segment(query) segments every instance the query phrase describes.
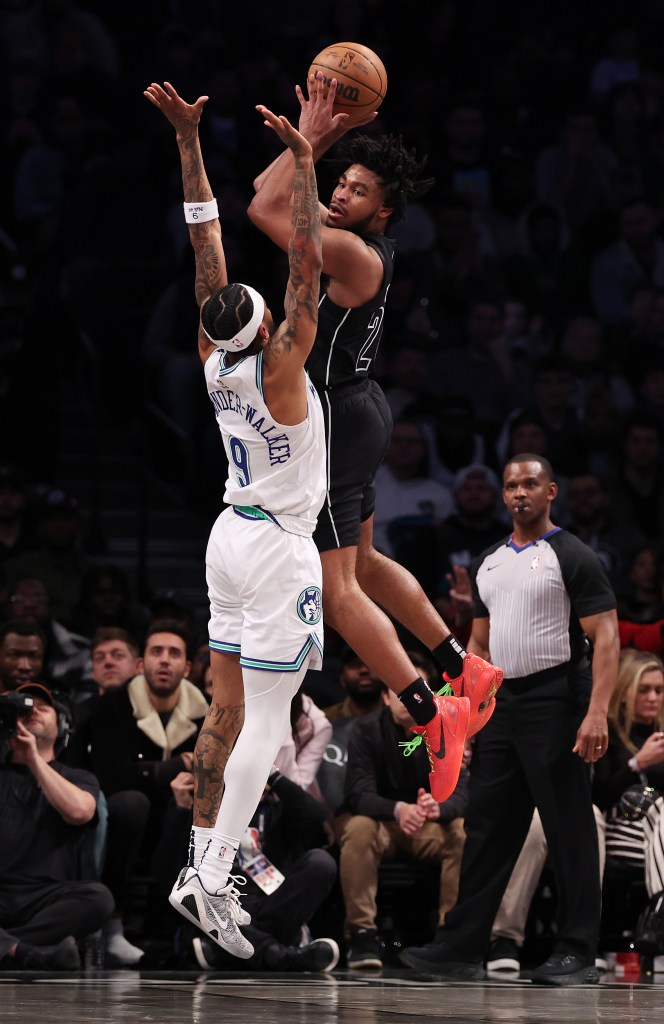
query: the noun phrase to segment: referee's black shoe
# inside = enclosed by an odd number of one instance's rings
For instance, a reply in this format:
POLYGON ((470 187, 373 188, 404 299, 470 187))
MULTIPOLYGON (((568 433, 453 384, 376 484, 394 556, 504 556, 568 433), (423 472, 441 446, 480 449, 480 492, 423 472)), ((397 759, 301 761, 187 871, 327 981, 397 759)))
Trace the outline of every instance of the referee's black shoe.
POLYGON ((597 984, 599 980, 599 971, 595 964, 594 959, 590 964, 586 959, 571 953, 552 953, 550 957, 541 965, 532 972, 532 983, 562 987, 580 985, 597 984))

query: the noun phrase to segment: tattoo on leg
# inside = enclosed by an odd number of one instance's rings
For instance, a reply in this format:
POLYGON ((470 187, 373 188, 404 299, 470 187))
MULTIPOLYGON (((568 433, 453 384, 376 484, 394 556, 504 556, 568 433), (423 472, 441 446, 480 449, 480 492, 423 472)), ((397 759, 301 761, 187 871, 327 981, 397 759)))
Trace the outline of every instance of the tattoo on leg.
POLYGON ((228 707, 213 702, 209 710, 198 738, 194 752, 194 771, 195 783, 193 825, 204 827, 214 827, 223 793, 225 767, 242 727, 244 719, 244 705, 228 707))

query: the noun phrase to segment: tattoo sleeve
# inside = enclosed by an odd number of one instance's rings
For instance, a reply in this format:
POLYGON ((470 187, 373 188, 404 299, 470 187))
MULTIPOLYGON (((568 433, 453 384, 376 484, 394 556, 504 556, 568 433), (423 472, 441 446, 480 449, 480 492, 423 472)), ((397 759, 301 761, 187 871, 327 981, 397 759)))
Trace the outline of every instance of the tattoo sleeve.
MULTIPOLYGON (((195 282, 195 290, 196 300, 199 306, 217 288, 226 283, 226 271, 221 240, 220 222, 216 219, 198 224, 188 224, 190 239, 194 250, 196 271, 195 282)), ((178 137, 184 195, 185 202, 210 201, 214 196, 205 170, 198 133, 178 137)))
POLYGON ((194 797, 193 824, 202 827, 213 827, 216 821, 223 792, 225 767, 242 727, 244 719, 244 705, 231 707, 213 703, 208 712, 198 738, 194 752, 194 778, 195 782, 194 797))
POLYGON ((320 212, 313 161, 309 158, 302 159, 296 156, 291 227, 291 236, 288 249, 290 277, 285 299, 285 308, 287 327, 279 340, 286 350, 290 349, 296 335, 298 323, 304 317, 313 324, 317 324, 321 250, 320 212))

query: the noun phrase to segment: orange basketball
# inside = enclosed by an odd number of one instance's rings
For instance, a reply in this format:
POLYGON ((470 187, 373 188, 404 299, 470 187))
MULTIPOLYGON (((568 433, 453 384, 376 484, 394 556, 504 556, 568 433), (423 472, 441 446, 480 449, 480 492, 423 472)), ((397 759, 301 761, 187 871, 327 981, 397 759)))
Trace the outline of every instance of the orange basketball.
POLYGON ((379 107, 386 95, 387 83, 387 74, 384 66, 377 54, 364 45, 350 42, 340 42, 328 46, 314 58, 309 69, 309 74, 320 71, 328 85, 332 78, 337 78, 337 97, 334 104, 334 113, 349 113, 351 122, 361 120, 379 107))

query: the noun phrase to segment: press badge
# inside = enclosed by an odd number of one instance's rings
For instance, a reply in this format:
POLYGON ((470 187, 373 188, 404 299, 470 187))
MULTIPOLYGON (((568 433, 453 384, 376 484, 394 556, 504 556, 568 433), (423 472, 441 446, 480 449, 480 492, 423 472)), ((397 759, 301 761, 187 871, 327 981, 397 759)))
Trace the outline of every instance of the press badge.
POLYGON ((274 892, 284 882, 284 876, 262 853, 249 860, 245 860, 241 855, 238 858, 242 869, 248 877, 252 879, 259 888, 267 894, 274 892))

